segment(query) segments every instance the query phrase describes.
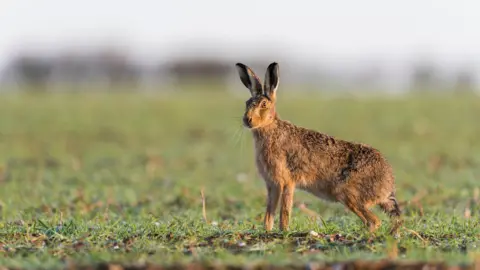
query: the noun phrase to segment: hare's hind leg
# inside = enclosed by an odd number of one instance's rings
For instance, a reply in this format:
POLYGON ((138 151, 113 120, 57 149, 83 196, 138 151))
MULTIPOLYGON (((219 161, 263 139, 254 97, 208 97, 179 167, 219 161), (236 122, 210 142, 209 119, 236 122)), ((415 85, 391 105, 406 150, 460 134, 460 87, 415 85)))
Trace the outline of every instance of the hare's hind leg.
POLYGON ((267 190, 268 194, 267 201, 266 212, 264 222, 264 226, 266 231, 271 231, 273 227, 274 221, 275 212, 278 205, 281 193, 281 186, 278 185, 274 183, 271 183, 267 182, 267 190))
POLYGON ((391 225, 390 234, 395 235, 397 234, 399 228, 402 224, 401 215, 401 210, 399 206, 395 197, 395 194, 392 192, 386 200, 380 203, 379 204, 383 211, 389 215, 391 220, 391 225))

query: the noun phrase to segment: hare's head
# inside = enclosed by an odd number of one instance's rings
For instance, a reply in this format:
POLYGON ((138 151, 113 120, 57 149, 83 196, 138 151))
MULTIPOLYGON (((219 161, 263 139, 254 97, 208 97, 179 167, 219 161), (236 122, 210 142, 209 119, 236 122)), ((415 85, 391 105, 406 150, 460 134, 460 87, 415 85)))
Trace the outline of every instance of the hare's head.
POLYGON ((274 121, 276 116, 275 108, 276 92, 279 81, 279 69, 278 64, 274 62, 269 65, 267 69, 264 82, 263 87, 258 76, 254 73, 252 69, 245 65, 240 63, 235 64, 242 82, 250 91, 252 97, 246 101, 246 108, 243 119, 243 122, 246 127, 254 129, 268 125, 274 121))

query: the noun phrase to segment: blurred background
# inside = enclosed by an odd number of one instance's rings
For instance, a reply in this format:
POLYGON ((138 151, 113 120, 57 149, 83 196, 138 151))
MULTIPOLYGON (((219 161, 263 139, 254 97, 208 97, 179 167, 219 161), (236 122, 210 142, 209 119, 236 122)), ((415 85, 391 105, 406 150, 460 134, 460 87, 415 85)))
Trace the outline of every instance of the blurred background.
POLYGON ((0 92, 25 91, 176 91, 193 84, 214 84, 219 91, 238 91, 238 79, 233 68, 234 63, 241 62, 256 68, 263 77, 263 69, 272 61, 280 62, 284 92, 306 89, 320 91, 378 91, 390 93, 403 93, 409 91, 477 91, 479 83, 480 32, 477 28, 480 22, 477 12, 480 6, 476 1, 418 1, 410 0, 391 2, 377 0, 355 1, 302 1, 295 4, 270 0, 260 1, 249 0, 230 2, 217 0, 195 1, 191 0, 171 1, 126 0, 78 1, 46 0, 42 1, 6 0, 1 2, 0 17, 0 92))
MULTIPOLYGON (((463 224, 463 219, 480 216, 480 126, 476 117, 480 114, 480 2, 474 0, 396 1, 374 0, 300 1, 266 0, 261 1, 181 0, 162 1, 144 0, 1 0, 0 5, 0 227, 1 243, 20 249, 33 245, 28 237, 18 237, 31 230, 30 223, 41 233, 52 235, 47 246, 38 246, 41 254, 60 260, 65 237, 73 241, 88 232, 93 250, 106 251, 104 259, 125 255, 115 248, 115 256, 102 242, 122 238, 142 228, 159 237, 142 236, 145 242, 137 241, 134 249, 146 255, 155 250, 159 262, 193 258, 183 251, 194 240, 224 231, 237 232, 262 228, 266 190, 256 171, 251 134, 240 122, 250 93, 239 80, 234 63, 241 62, 252 67, 262 79, 267 66, 275 60, 280 66, 277 112, 283 119, 342 139, 370 144, 384 153, 393 166, 397 181, 397 198, 405 211, 408 227, 420 233, 446 233, 445 250, 462 245, 458 255, 465 258, 463 237, 447 232, 446 228, 462 228, 476 241, 478 232, 463 224), (63 221, 69 221, 76 226, 61 226, 63 221)), ((348 235, 365 233, 359 219, 338 204, 326 203, 304 192, 297 192, 295 199, 291 228, 298 231, 348 235), (304 212, 307 208, 321 215, 328 226, 304 212)), ((346 247, 326 244, 328 252, 315 253, 323 259, 344 258, 346 247)), ((245 260, 264 255, 274 262, 292 258, 257 250, 246 255, 245 260)), ((387 250, 381 245, 376 255, 361 245, 354 249, 356 258, 385 254, 387 250)), ((405 242, 425 248, 425 240, 411 236, 405 242)), ((215 259, 218 250, 206 248, 200 253, 215 259)), ((443 252, 441 245, 424 252, 443 252)), ((407 253, 407 259, 417 258, 421 255, 407 253)))

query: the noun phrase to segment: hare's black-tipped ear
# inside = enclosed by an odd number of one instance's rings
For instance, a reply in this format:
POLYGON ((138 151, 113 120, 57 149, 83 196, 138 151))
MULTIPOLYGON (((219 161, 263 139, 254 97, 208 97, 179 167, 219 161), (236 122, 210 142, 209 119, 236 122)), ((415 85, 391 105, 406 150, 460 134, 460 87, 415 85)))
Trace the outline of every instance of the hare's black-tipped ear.
POLYGON ((236 68, 239 74, 241 80, 244 85, 250 90, 252 97, 259 95, 260 95, 264 92, 263 91, 261 83, 259 79, 253 71, 252 69, 241 63, 237 63, 236 68))
POLYGON ((278 87, 279 81, 279 66, 275 61, 268 66, 265 77, 264 88, 265 94, 273 100, 275 100, 276 96, 276 91, 278 87))

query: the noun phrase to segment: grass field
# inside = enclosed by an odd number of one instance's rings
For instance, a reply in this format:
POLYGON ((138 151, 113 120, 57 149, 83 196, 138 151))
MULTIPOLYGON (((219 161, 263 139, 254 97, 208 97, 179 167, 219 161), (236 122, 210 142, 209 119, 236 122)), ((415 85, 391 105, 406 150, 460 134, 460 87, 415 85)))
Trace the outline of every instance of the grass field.
POLYGON ((245 100, 212 93, 166 96, 158 95, 108 94, 3 95, 0 102, 0 265, 21 268, 63 268, 73 263, 86 265, 104 262, 171 265, 198 261, 234 265, 251 264, 304 265, 308 262, 334 262, 358 259, 375 260, 389 258, 401 261, 444 261, 449 264, 470 263, 480 254, 480 125, 477 118, 480 114, 480 100, 475 97, 418 97, 356 99, 352 98, 292 97, 281 93, 277 111, 284 119, 343 138, 373 145, 384 153, 393 165, 397 179, 397 196, 404 210, 405 222, 399 240, 388 237, 388 218, 376 210, 384 222, 374 241, 368 243, 369 236, 358 218, 338 204, 327 203, 301 191, 296 192, 291 228, 288 233, 279 233, 277 217, 274 233, 265 234, 262 227, 266 190, 255 169, 251 134, 240 126, 245 100), (205 199, 206 221, 202 213, 202 189, 205 199))

